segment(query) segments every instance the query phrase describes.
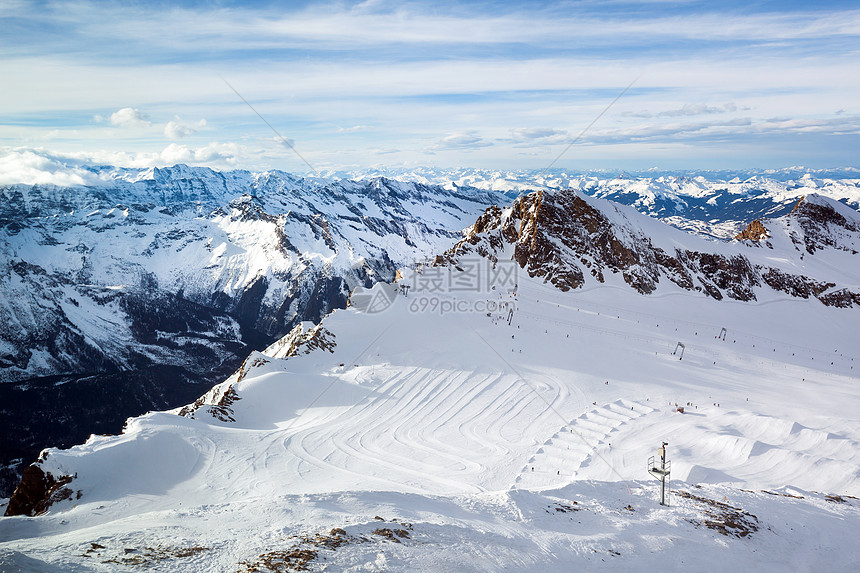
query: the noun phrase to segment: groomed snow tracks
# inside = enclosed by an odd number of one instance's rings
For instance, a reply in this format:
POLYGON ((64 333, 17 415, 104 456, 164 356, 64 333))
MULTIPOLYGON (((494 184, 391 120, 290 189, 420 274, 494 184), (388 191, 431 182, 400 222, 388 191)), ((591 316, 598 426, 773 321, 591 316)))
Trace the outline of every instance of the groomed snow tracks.
POLYGON ((592 408, 561 428, 538 449, 535 455, 531 457, 515 481, 514 487, 525 489, 549 487, 567 483, 576 478, 579 469, 592 463, 606 463, 595 458, 595 449, 611 444, 612 435, 631 422, 656 410, 640 402, 619 399, 613 402, 592 408))

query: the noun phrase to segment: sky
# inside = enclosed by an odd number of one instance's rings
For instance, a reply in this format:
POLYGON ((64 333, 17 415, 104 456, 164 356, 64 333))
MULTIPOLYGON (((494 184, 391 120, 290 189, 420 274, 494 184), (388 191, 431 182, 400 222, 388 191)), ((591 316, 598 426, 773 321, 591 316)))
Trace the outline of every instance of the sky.
POLYGON ((298 172, 417 166, 540 169, 552 166, 573 169, 710 169, 860 166, 860 10, 855 2, 664 1, 474 2, 425 1, 307 2, 107 2, 2 0, 0 10, 0 164, 10 178, 39 160, 145 167, 183 163, 218 168, 277 169, 298 172))

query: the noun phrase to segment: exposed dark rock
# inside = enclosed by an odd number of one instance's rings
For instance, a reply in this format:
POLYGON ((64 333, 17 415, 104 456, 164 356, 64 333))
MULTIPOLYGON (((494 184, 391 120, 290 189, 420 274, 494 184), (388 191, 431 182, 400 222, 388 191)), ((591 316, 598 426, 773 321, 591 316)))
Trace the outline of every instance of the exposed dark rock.
POLYGON ((71 490, 64 487, 73 480, 73 476, 60 476, 56 479, 50 472, 46 473, 36 464, 32 464, 23 471, 21 480, 11 497, 4 516, 13 516, 22 515, 31 517, 42 514, 54 503, 70 498, 73 494, 71 490))
POLYGON ((759 521, 755 515, 726 503, 695 495, 682 490, 672 492, 679 497, 689 500, 703 510, 704 518, 701 522, 694 520, 687 520, 697 526, 702 525, 728 537, 744 538, 758 531, 759 527, 759 521))
POLYGON ((324 350, 333 353, 336 346, 335 335, 321 324, 305 330, 305 322, 296 326, 290 333, 274 343, 266 349, 266 355, 282 358, 287 358, 301 354, 308 354, 315 350, 324 350))
MULTIPOLYGON (((217 419, 223 422, 235 422, 234 413, 232 408, 232 404, 241 399, 232 384, 227 384, 225 388, 223 384, 214 388, 208 393, 200 397, 191 404, 182 407, 178 413, 179 416, 194 418, 194 414, 203 406, 207 406, 208 413, 217 419), (212 404, 207 404, 208 399, 212 401, 212 404)), ((240 380, 246 371, 244 363, 238 374, 236 379, 240 380)))
POLYGON ((773 268, 760 268, 762 280, 771 288, 785 292, 795 297, 809 298, 811 296, 817 297, 826 290, 836 285, 833 283, 825 283, 815 281, 804 276, 789 274, 773 268))
POLYGON ((718 254, 685 251, 681 258, 685 266, 693 272, 698 274, 700 280, 713 298, 720 300, 722 296, 714 288, 722 290, 730 298, 745 301, 756 300, 753 287, 760 286, 760 282, 752 265, 746 257, 739 255, 728 257, 718 254))
POLYGON ((694 290, 694 284, 689 271, 680 261, 678 257, 678 251, 676 251, 676 257, 672 257, 668 255, 660 248, 654 248, 654 254, 656 263, 660 266, 668 279, 683 289, 690 290, 694 290))
POLYGON ((768 231, 759 219, 755 219, 740 233, 734 237, 737 240, 746 240, 756 242, 766 239, 769 235, 768 231))
POLYGON ((860 293, 850 291, 847 289, 840 289, 835 291, 818 296, 818 297, 825 305, 843 308, 848 308, 854 305, 860 306, 860 293))
POLYGON ((259 316, 265 294, 268 288, 268 282, 267 278, 263 276, 259 276, 243 291, 235 305, 232 313, 238 318, 250 322, 256 322, 259 316))

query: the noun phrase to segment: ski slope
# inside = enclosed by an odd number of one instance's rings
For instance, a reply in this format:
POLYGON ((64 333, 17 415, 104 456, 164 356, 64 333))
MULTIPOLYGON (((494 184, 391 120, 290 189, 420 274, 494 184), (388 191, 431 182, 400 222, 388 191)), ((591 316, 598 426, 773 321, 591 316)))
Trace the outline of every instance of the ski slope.
MULTIPOLYGON (((396 294, 384 312, 337 311, 322 321, 335 346, 284 359, 284 344, 251 356, 241 370, 210 393, 213 398, 232 389, 238 399, 218 409, 203 404, 189 417, 161 411, 130 420, 121 436, 96 436, 69 451, 50 450, 41 467, 55 475, 77 475, 68 487, 81 495, 55 504, 45 516, 0 519, 0 570, 120 571, 133 564, 155 571, 284 571, 272 555, 299 547, 315 551, 310 570, 363 571, 640 570, 644 567, 707 570, 857 570, 860 562, 860 397, 857 393, 860 326, 855 310, 829 308, 817 301, 775 297, 752 303, 717 301, 676 289, 645 297, 626 288, 609 285, 567 293, 520 275, 516 295, 504 289, 477 292, 396 294), (665 440, 672 465, 672 508, 661 507, 645 462, 665 440), (715 507, 702 499, 737 509, 757 528, 741 536, 725 535, 705 525, 715 507), (486 312, 489 302, 517 309, 486 312), (456 301, 460 312, 441 312, 456 301), (683 359, 672 353, 683 342, 683 359)), ((395 293, 393 287, 377 284, 373 293, 395 293)))

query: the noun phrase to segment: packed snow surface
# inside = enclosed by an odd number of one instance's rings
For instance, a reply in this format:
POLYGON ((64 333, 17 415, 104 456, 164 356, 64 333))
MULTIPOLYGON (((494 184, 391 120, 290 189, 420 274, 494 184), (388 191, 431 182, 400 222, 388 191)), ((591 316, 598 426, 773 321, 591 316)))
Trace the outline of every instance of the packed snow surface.
MULTIPOLYGON (((121 436, 96 436, 69 451, 50 450, 41 467, 55 475, 76 475, 69 488, 81 495, 55 504, 45 516, 0 519, 0 571, 124 571, 140 565, 151 571, 289 571, 303 558, 310 570, 355 571, 648 570, 859 570, 860 556, 860 395, 858 385, 860 326, 856 310, 828 308, 818 301, 775 297, 753 303, 711 300, 698 293, 668 291, 645 297, 619 285, 564 292, 520 274, 517 289, 479 287, 456 292, 414 288, 405 295, 381 283, 370 292, 386 304, 333 312, 322 323, 329 345, 285 359, 254 353, 239 372, 215 389, 212 396, 232 392, 234 400, 197 408, 189 417, 161 411, 130 420, 121 436), (670 507, 658 505, 658 484, 645 469, 663 441, 671 462, 670 507)), ((422 277, 407 273, 400 284, 418 284, 422 277)))

